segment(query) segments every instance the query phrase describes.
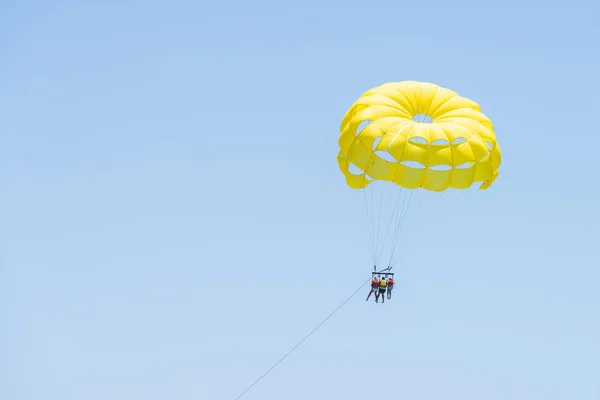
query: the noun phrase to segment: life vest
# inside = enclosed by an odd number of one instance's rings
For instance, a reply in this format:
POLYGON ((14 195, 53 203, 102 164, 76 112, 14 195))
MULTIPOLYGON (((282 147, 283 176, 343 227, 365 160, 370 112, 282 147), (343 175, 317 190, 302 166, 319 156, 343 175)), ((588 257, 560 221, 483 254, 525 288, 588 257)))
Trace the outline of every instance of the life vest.
POLYGON ((380 282, 378 281, 380 280, 374 279, 371 284, 372 289, 373 288, 375 288, 379 287, 380 282))
POLYGON ((382 279, 379 284, 379 288, 381 289, 385 289, 387 287, 387 283, 385 279, 382 279))

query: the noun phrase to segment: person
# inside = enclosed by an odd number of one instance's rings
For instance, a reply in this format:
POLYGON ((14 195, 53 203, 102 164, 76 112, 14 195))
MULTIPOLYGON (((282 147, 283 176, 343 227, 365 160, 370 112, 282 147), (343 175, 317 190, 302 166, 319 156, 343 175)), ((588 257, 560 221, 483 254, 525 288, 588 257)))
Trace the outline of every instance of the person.
POLYGON ((392 277, 387 280, 387 298, 390 299, 391 299, 392 290, 394 286, 394 281, 393 277, 392 277))
POLYGON ((376 295, 376 303, 378 303, 378 298, 380 294, 381 296, 383 305, 385 298, 385 294, 387 286, 387 283, 385 277, 384 277, 380 280, 379 285, 379 290, 377 294, 376 295))
POLYGON ((367 302, 369 299, 371 294, 375 292, 375 297, 379 296, 378 295, 376 291, 378 290, 379 286, 379 281, 377 277, 375 275, 371 283, 371 289, 366 300, 367 302))

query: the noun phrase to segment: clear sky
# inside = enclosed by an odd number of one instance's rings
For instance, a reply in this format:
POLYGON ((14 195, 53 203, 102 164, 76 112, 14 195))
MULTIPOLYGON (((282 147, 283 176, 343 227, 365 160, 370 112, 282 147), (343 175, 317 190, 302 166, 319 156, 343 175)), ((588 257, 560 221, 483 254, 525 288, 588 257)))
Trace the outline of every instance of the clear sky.
POLYGON ((596 2, 462 1, 399 2, 127 1, 2 0, 0 7, 0 399, 7 400, 233 399, 370 276, 371 259, 365 234, 363 198, 347 187, 335 161, 340 124, 345 111, 363 91, 389 81, 418 80, 434 82, 475 100, 493 121, 504 156, 499 178, 489 191, 465 194, 433 228, 404 230, 410 241, 397 268, 396 296, 384 305, 365 301, 366 287, 243 398, 248 400, 363 399, 374 396, 395 399, 517 400, 600 399, 600 238, 598 132, 600 11, 596 2))

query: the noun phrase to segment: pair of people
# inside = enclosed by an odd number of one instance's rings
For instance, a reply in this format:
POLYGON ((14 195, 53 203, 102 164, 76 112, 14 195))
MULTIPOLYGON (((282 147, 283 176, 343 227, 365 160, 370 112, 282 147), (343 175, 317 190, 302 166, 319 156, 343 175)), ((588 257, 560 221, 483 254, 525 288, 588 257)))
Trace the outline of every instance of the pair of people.
POLYGON ((372 293, 375 293, 375 302, 378 303, 379 296, 381 295, 382 303, 384 303, 386 291, 387 293, 387 298, 391 300, 391 293, 394 286, 394 282, 393 278, 388 278, 386 281, 385 277, 380 280, 374 275, 371 285, 371 289, 366 300, 368 301, 372 293))

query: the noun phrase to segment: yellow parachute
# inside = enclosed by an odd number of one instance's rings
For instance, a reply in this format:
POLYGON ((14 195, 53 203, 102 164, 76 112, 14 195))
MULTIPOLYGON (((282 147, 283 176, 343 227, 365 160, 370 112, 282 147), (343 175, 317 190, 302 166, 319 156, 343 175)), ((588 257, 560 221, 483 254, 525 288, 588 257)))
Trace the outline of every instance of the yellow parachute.
POLYGON ((350 108, 343 119, 339 144, 338 163, 351 188, 364 188, 373 180, 391 181, 405 188, 422 188, 433 191, 445 190, 449 187, 459 189, 469 188, 474 182, 482 181, 481 190, 489 187, 497 177, 501 158, 492 123, 482 112, 478 104, 448 89, 429 83, 407 81, 385 84, 365 92, 350 108), (349 169, 350 164, 354 164, 363 174, 352 174, 349 169), (389 161, 380 155, 382 151, 394 159, 389 161), (366 121, 371 122, 358 132, 360 124, 366 121))
MULTIPOLYGON (((402 228, 407 213, 398 204, 412 204, 413 189, 424 189, 429 192, 444 192, 450 189, 467 189, 479 183, 479 189, 488 189, 496 179, 501 161, 501 152, 497 142, 492 122, 482 112, 477 103, 450 90, 431 83, 412 81, 386 83, 369 90, 359 97, 344 116, 340 130, 338 164, 350 188, 367 190, 375 183, 381 183, 383 188, 390 189, 390 185, 401 191, 395 198, 393 214, 381 221, 382 210, 371 210, 370 220, 379 218, 379 223, 389 223, 385 239, 391 230, 393 248, 389 263, 391 264, 398 241, 397 235, 402 228)), ((382 228, 372 226, 370 231, 374 255, 374 264, 378 263, 379 254, 385 245, 372 238, 376 231, 378 235, 382 228)), ((371 208, 376 208, 376 201, 371 197, 371 208)), ((382 207, 384 200, 383 189, 379 201, 382 207)), ((369 215, 369 204, 366 194, 367 210, 369 215)))

